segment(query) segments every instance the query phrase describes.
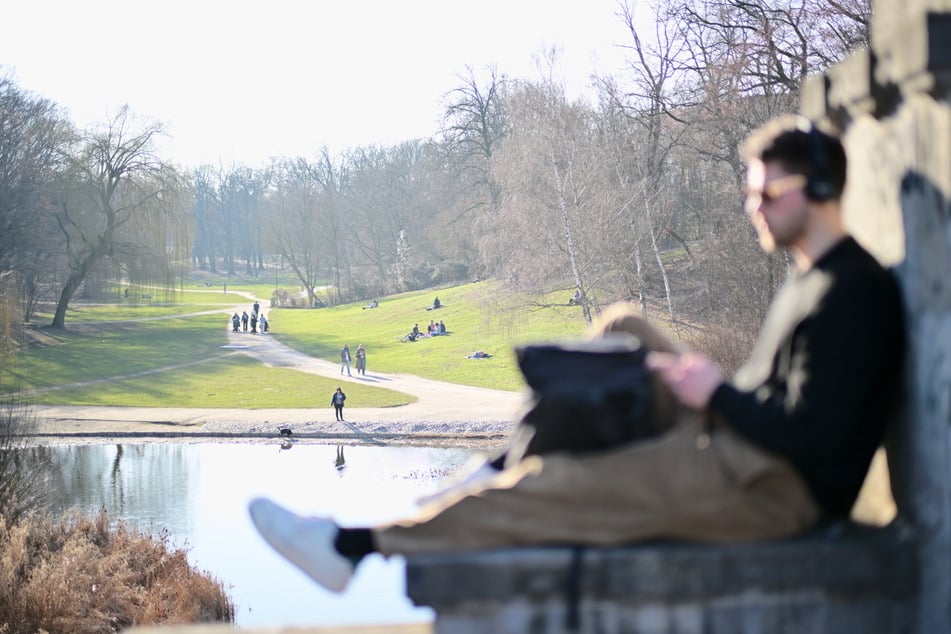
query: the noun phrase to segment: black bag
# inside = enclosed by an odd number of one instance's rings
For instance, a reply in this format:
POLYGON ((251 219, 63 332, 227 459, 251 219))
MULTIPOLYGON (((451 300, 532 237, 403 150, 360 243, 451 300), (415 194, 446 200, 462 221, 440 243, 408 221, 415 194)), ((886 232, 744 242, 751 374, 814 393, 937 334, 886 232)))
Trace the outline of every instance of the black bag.
POLYGON ((611 333, 598 340, 566 342, 558 344, 525 346, 516 349, 518 364, 532 395, 527 408, 516 427, 506 453, 494 463, 498 467, 514 464, 525 456, 559 452, 578 454, 600 451, 657 435, 663 431, 652 412, 652 381, 646 366, 647 349, 632 335, 611 333))

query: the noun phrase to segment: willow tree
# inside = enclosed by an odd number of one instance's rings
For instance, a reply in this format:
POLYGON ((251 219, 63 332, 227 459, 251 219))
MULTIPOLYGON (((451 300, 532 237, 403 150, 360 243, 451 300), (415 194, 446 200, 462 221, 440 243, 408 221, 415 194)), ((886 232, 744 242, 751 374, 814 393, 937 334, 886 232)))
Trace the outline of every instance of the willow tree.
POLYGON ((54 103, 31 94, 19 88, 11 78, 0 75, 0 362, 4 353, 16 348, 12 330, 23 320, 29 320, 38 298, 39 280, 43 278, 50 256, 48 216, 42 212, 47 208, 49 187, 61 168, 61 150, 72 134, 71 126, 54 103))
POLYGON ((130 114, 128 107, 124 107, 106 123, 83 134, 77 151, 69 155, 70 170, 61 187, 56 206, 55 218, 64 239, 64 251, 69 271, 62 289, 51 327, 65 329, 65 317, 70 302, 91 271, 107 258, 147 254, 161 257, 167 245, 158 244, 154 233, 141 231, 142 226, 154 225, 146 215, 167 213, 168 209, 162 202, 165 195, 171 199, 177 185, 173 170, 155 154, 155 141, 163 130, 158 123, 138 124, 130 114))

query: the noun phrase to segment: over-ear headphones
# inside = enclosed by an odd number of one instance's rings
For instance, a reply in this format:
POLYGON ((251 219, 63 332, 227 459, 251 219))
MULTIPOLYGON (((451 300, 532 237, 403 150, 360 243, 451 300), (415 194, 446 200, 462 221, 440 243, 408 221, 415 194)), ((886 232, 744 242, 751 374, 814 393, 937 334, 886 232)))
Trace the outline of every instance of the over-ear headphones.
POLYGON ((807 134, 809 138, 811 165, 810 173, 807 177, 807 182, 803 191, 810 200, 821 202, 829 200, 835 197, 836 191, 829 174, 829 160, 823 144, 822 134, 813 122, 808 121, 807 134))

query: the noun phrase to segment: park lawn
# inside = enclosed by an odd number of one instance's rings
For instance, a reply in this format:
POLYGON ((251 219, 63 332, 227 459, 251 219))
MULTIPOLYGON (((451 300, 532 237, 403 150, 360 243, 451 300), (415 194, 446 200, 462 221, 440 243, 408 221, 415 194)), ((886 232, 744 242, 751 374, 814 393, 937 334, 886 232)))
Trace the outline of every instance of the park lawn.
MULTIPOLYGON (((43 342, 21 352, 14 364, 0 370, 0 390, 62 388, 33 394, 42 404, 155 405, 209 407, 311 407, 335 386, 309 375, 265 367, 256 362, 236 363, 226 345, 227 314, 194 315, 209 308, 201 304, 209 296, 246 301, 250 310, 251 301, 231 292, 175 292, 184 303, 174 306, 75 303, 68 316, 66 332, 40 329, 43 342), (83 387, 74 384, 99 379, 113 379, 83 387)), ((309 355, 338 362, 340 346, 349 342, 352 354, 362 342, 368 349, 368 372, 404 373, 462 384, 509 390, 521 389, 522 381, 514 355, 514 346, 581 336, 585 328, 580 307, 565 305, 564 291, 547 297, 501 295, 493 282, 480 282, 433 290, 417 291, 381 298, 379 308, 364 310, 365 301, 321 309, 268 309, 272 336, 309 355), (424 333, 430 319, 445 321, 450 334, 400 344, 399 340, 417 322, 424 333), (493 358, 476 360, 466 358, 475 350, 489 352, 493 358), (444 307, 434 311, 425 310, 438 293, 444 307)), ((355 395, 361 406, 389 406, 410 402, 411 396, 386 392, 355 395)))
MULTIPOLYGON (((246 409, 295 408, 328 408, 331 395, 339 384, 336 380, 287 369, 265 367, 250 357, 236 352, 184 368, 127 379, 119 379, 89 387, 69 387, 37 395, 36 402, 40 404, 60 404, 109 406, 134 404, 143 407, 237 408, 246 409)), ((407 394, 381 388, 349 383, 344 386, 350 404, 361 407, 395 407, 415 402, 416 398, 407 394)))
MULTIPOLYGON (((243 355, 234 360, 233 350, 222 348, 227 342, 225 321, 221 315, 202 315, 169 320, 111 323, 78 331, 42 330, 44 344, 31 346, 18 354, 15 362, 0 370, 0 391, 27 390, 66 386, 62 389, 36 393, 30 397, 43 404, 73 404, 263 408, 272 407, 299 408, 326 402, 337 383, 303 373, 267 367, 243 355), (107 383, 77 384, 111 378, 107 383), (149 373, 124 379, 118 377, 149 373)), ((416 400, 409 395, 367 386, 359 386, 353 401, 367 407, 385 407, 405 404, 416 400)))
MULTIPOLYGON (((117 322, 165 319, 173 319, 188 314, 201 313, 214 311, 220 314, 219 320, 226 318, 229 305, 205 304, 185 304, 142 306, 107 305, 99 304, 92 305, 76 304, 68 309, 66 319, 67 330, 71 325, 86 324, 104 324, 108 322, 117 322)), ((32 319, 33 324, 47 324, 51 322, 53 317, 52 313, 36 312, 32 319)))
MULTIPOLYGON (((249 293, 260 299, 263 307, 267 307, 274 290, 279 287, 295 292, 301 290, 300 281, 296 274, 289 268, 282 270, 276 270, 272 267, 267 267, 257 276, 244 274, 228 276, 220 274, 212 274, 206 271, 192 271, 185 284, 201 289, 212 290, 222 294, 226 283, 229 294, 233 292, 249 293)), ((231 305, 239 302, 230 301, 231 305)), ((322 286, 323 282, 317 285, 322 286)))
POLYGON ((225 321, 221 315, 206 315, 196 317, 166 320, 113 323, 104 323, 98 327, 62 331, 47 329, 41 331, 44 343, 32 345, 18 354, 14 362, 2 371, 2 385, 9 390, 12 384, 24 389, 39 388, 130 374, 183 364, 223 354, 221 347, 227 343, 225 321))
MULTIPOLYGON (((246 301, 243 297, 218 292, 196 291, 156 291, 152 300, 126 300, 120 295, 108 297, 92 302, 73 301, 66 312, 66 326, 78 323, 135 320, 160 317, 170 317, 187 313, 207 312, 219 309, 223 311, 229 307, 246 301)), ((54 305, 46 305, 33 314, 31 321, 36 324, 48 324, 53 320, 54 305)))
POLYGON ((581 336, 586 327, 580 307, 564 305, 563 292, 555 297, 522 297, 500 296, 493 282, 478 282, 442 289, 411 292, 379 299, 379 308, 365 310, 366 301, 321 309, 271 309, 268 315, 271 334, 288 345, 313 356, 339 362, 339 349, 348 342, 352 356, 361 342, 367 348, 367 372, 406 373, 443 381, 513 391, 521 389, 523 384, 514 353, 514 346, 581 336), (431 319, 445 322, 449 334, 405 343, 399 341, 417 322, 422 333, 431 319), (493 358, 476 360, 466 358, 477 349, 491 354, 493 358), (433 311, 426 310, 437 294, 443 307, 433 311))

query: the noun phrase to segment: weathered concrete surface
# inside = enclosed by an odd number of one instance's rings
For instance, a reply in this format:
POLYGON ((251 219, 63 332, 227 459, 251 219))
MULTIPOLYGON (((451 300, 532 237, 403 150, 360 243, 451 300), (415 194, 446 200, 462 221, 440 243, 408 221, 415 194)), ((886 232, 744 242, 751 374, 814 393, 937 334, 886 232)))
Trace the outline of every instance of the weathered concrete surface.
POLYGON ((437 611, 436 632, 458 634, 520 632, 559 634, 566 632, 713 634, 773 634, 780 632, 895 634, 909 631, 913 617, 917 573, 914 541, 910 531, 896 524, 885 529, 838 525, 792 541, 718 546, 687 544, 652 544, 610 549, 529 548, 477 553, 410 557, 407 562, 407 593, 415 603, 432 607, 437 611))

